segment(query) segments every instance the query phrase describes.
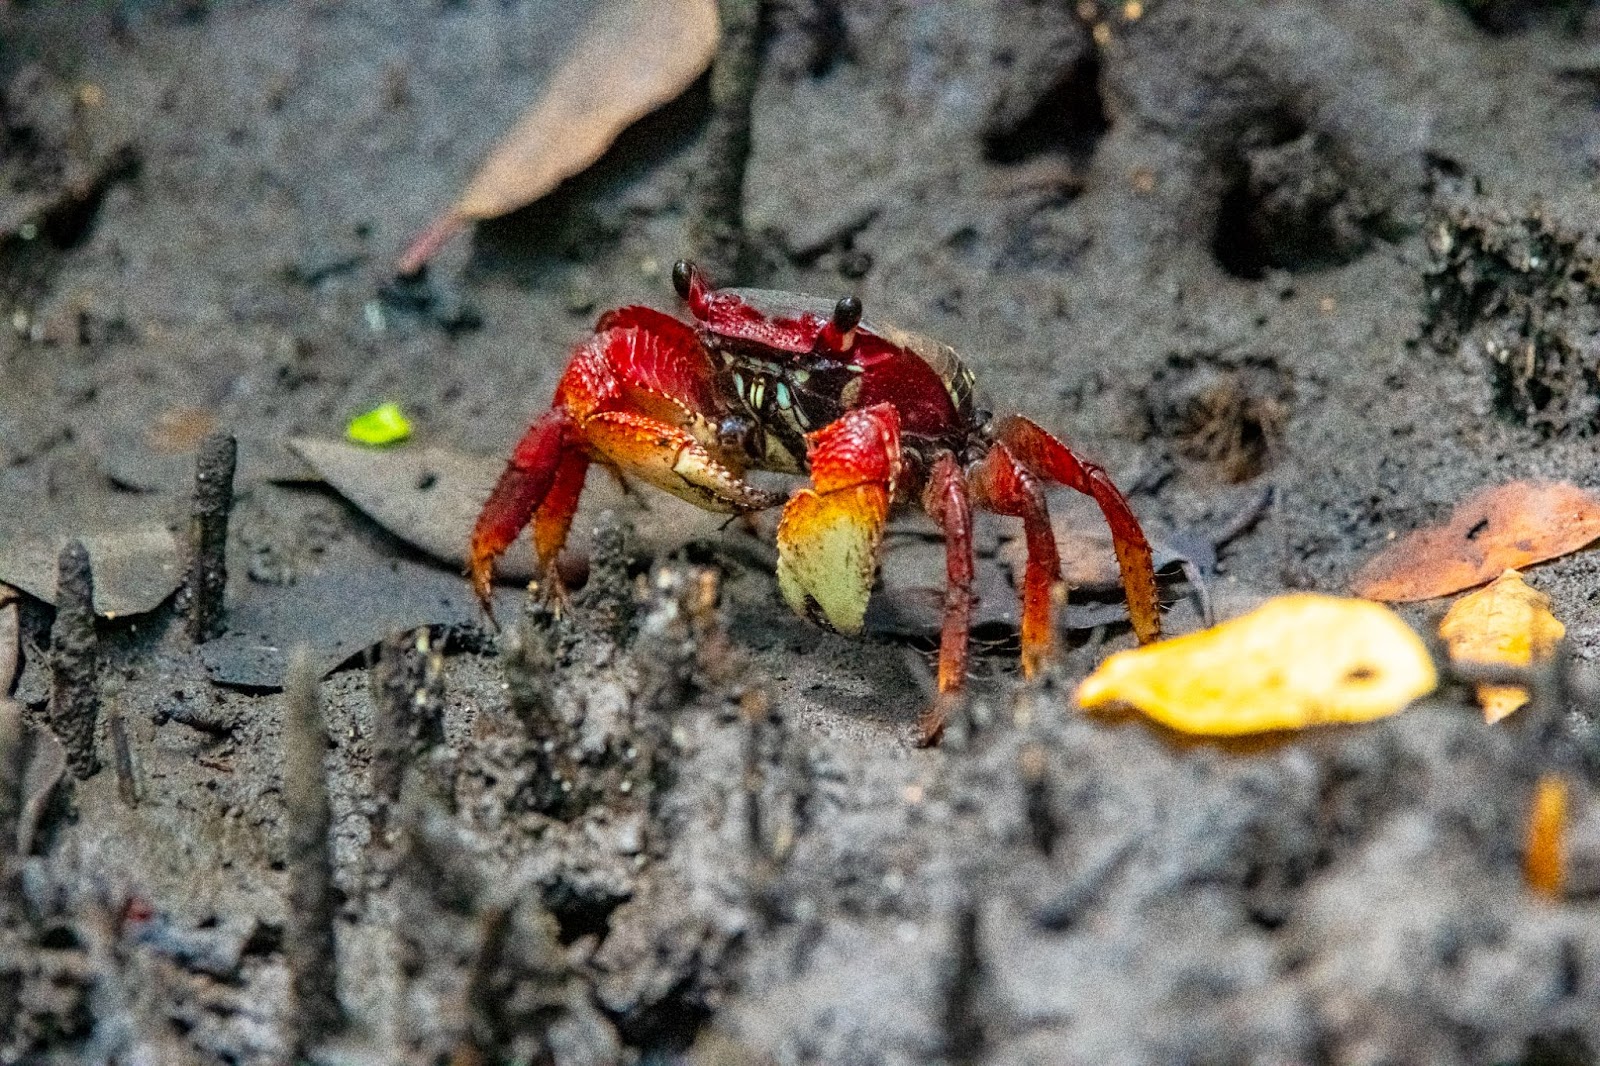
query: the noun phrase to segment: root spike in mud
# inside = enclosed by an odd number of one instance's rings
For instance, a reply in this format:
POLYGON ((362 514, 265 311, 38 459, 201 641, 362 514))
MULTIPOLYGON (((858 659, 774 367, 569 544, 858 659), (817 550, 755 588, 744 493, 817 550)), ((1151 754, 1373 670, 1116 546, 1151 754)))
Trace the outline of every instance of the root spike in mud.
POLYGON ((330 839, 331 811, 324 773, 327 738, 317 670, 307 650, 299 647, 292 656, 285 689, 283 788, 286 808, 289 893, 285 951, 291 975, 292 1017, 296 1049, 302 1053, 333 1035, 342 1025, 343 1015, 338 996, 335 938, 336 900, 330 839))
POLYGON ((372 787, 378 797, 392 807, 401 797, 406 771, 445 743, 442 654, 433 646, 427 628, 394 635, 383 643, 371 676, 375 708, 373 728, 372 787))
POLYGON ((209 435, 201 444, 196 462, 188 564, 187 589, 189 614, 188 623, 190 638, 199 643, 215 638, 222 633, 225 589, 227 583, 226 544, 229 519, 233 502, 233 485, 237 459, 237 443, 230 434, 209 435))
POLYGON ((941 1019, 945 1059, 953 1066, 971 1066, 981 1061, 984 1044, 981 1001, 984 969, 981 951, 980 919, 976 905, 969 901, 962 904, 953 917, 951 954, 943 986, 943 1011, 941 1019))
POLYGON ((81 541, 72 540, 63 548, 58 561, 57 615, 51 632, 51 658, 52 680, 49 709, 49 724, 66 749, 68 762, 74 776, 82 780, 94 774, 100 765, 93 746, 99 712, 98 645, 93 604, 93 577, 89 555, 81 541))

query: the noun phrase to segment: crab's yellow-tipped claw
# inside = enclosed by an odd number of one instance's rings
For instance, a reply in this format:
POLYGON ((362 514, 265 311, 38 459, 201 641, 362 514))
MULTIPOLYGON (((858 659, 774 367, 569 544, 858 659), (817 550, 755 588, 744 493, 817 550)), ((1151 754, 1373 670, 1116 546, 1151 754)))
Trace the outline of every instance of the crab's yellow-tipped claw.
POLYGON ((806 488, 796 493, 785 508, 777 533, 779 587, 787 603, 801 615, 842 633, 855 634, 861 629, 876 570, 890 500, 885 488, 876 484, 861 484, 820 494, 806 488))
POLYGON ((781 496, 755 489, 716 458, 690 432, 638 413, 610 411, 592 415, 582 422, 582 433, 591 449, 620 470, 706 509, 729 513, 740 513, 770 508, 783 500, 781 496))

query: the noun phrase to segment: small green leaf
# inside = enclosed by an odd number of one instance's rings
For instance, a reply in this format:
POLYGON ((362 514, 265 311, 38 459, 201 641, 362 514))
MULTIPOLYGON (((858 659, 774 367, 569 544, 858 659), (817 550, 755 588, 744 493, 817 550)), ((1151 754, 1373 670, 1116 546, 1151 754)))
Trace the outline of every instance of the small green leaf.
POLYGON ((404 441, 410 437, 413 428, 396 403, 388 402, 352 419, 347 426, 346 435, 351 441, 370 446, 384 446, 404 441))

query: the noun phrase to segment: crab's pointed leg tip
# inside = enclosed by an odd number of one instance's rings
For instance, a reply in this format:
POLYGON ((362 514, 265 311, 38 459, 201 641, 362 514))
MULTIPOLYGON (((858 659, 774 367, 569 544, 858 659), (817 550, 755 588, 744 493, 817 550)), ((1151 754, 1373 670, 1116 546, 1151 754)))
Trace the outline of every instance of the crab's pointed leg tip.
POLYGON ((953 702, 949 694, 940 694, 919 718, 915 746, 921 749, 933 748, 941 744, 951 712, 953 702))

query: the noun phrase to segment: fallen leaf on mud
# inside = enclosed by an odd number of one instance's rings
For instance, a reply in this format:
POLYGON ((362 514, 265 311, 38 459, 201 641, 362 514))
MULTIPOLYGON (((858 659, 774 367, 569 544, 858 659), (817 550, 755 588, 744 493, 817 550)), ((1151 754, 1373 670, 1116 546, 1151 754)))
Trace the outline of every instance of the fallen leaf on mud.
POLYGON ((678 96, 709 66, 716 49, 719 31, 715 0, 614 0, 595 14, 551 75, 539 98, 491 151, 454 206, 411 243, 396 265, 400 275, 415 274, 465 223, 496 217, 535 201, 598 160, 624 128, 678 96))
MULTIPOLYGON (((880 569, 881 585, 875 589, 869 601, 863 627, 867 634, 888 637, 938 637, 942 626, 947 554, 942 544, 912 536, 890 536, 885 540, 880 569)), ((976 600, 972 618, 973 631, 989 630, 1016 631, 1020 615, 1017 595, 1000 564, 994 558, 976 558, 973 588, 976 600)))
POLYGON ((1087 710, 1125 704, 1174 729, 1194 734, 1229 736, 1334 723, 1363 722, 1391 715, 1436 686, 1436 673, 1425 643, 1392 610, 1368 601, 1311 594, 1279 596, 1249 614, 1210 629, 1113 655, 1080 685, 1076 699, 1087 710))
MULTIPOLYGON (((172 532, 162 525, 148 523, 117 531, 87 535, 80 538, 88 551, 94 575, 94 608, 101 617, 113 618, 144 613, 157 607, 177 588, 182 576, 178 544, 172 532)), ((36 540, 0 547, 0 579, 47 603, 55 603, 58 554, 69 538, 64 536, 49 540, 36 540)))
POLYGON ((15 685, 20 661, 20 623, 17 605, 10 600, 15 594, 8 586, 0 585, 0 699, 8 697, 15 685))
MULTIPOLYGON (((186 452, 169 452, 152 444, 143 433, 110 430, 93 443, 99 471, 119 488, 129 492, 170 494, 187 498, 193 491, 195 468, 193 448, 186 452)), ((283 438, 245 435, 238 438, 238 456, 235 480, 236 492, 244 492, 249 485, 262 481, 286 483, 316 479, 300 459, 289 452, 283 438)))
MULTIPOLYGON (((1526 584, 1516 570, 1508 570, 1485 588, 1463 597, 1452 606, 1440 624, 1439 633, 1448 645, 1452 659, 1470 662, 1528 665, 1537 654, 1544 655, 1565 636, 1565 626, 1551 613, 1549 597, 1526 584)), ((1530 697, 1525 689, 1515 686, 1478 685, 1477 695, 1489 723, 1497 722, 1524 705, 1530 697)))
POLYGON ((1443 596, 1484 583, 1504 571, 1547 560, 1576 551, 1600 537, 1600 500, 1574 485, 1562 482, 1516 482, 1480 491, 1460 503, 1443 525, 1415 530, 1399 539, 1365 564, 1352 580, 1355 593, 1366 598, 1394 602, 1406 602, 1443 596))
MULTIPOLYGON (((892 528, 882 552, 879 587, 871 594, 864 623, 864 631, 871 635, 895 638, 937 638, 942 630, 946 576, 946 551, 942 542, 915 535, 896 536, 892 528)), ((1020 624, 1020 594, 1007 575, 1004 559, 979 552, 976 559, 973 588, 976 600, 972 617, 973 636, 978 639, 1014 636, 1020 624)), ((1056 623, 1065 630, 1082 630, 1125 622, 1129 618, 1124 603, 1082 602, 1070 600, 1056 612, 1056 623)))
MULTIPOLYGON (((200 656, 211 679, 222 685, 267 690, 281 689, 290 649, 300 644, 310 647, 319 677, 393 633, 422 627, 477 624, 484 618, 469 585, 461 576, 397 559, 388 563, 338 565, 290 586, 251 586, 248 595, 230 607, 225 635, 201 645, 200 656)), ((515 617, 519 599, 507 590, 496 597, 497 612, 504 618, 515 617)))
MULTIPOLYGON (((57 738, 47 729, 36 727, 23 727, 28 739, 29 755, 24 774, 22 794, 22 806, 17 825, 17 854, 25 856, 30 853, 40 825, 56 788, 64 777, 67 766, 65 749, 57 738)), ((0 713, 8 713, 4 704, 0 702, 0 713)))
POLYGON ((1528 824, 1524 866, 1525 880, 1532 891, 1548 899, 1560 899, 1564 890, 1568 801, 1568 784, 1559 774, 1545 773, 1537 782, 1528 824))
MULTIPOLYGON (((311 466, 338 493, 391 534, 439 562, 465 570, 467 545, 478 513, 503 468, 504 460, 470 455, 439 447, 368 448, 338 440, 300 438, 290 442, 291 449, 311 466)), ((624 493, 608 473, 592 467, 566 551, 586 556, 596 516, 607 508, 634 518, 639 545, 652 554, 680 547, 689 539, 718 536, 726 519, 662 493, 651 493, 648 499, 624 493)), ((496 573, 500 580, 525 582, 533 576, 533 553, 524 545, 512 548, 497 562, 496 573)))
POLYGON ((149 425, 145 438, 151 448, 161 453, 172 455, 194 453, 205 438, 215 432, 218 424, 216 415, 208 409, 193 407, 167 409, 149 425))

